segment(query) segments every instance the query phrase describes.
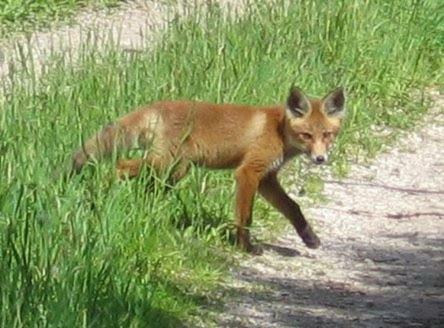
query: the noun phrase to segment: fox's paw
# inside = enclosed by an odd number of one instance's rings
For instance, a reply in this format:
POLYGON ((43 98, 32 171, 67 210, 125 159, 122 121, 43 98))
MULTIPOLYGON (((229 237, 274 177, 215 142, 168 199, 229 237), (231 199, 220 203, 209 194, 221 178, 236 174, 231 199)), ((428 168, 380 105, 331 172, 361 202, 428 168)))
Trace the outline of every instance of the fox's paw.
POLYGON ((258 245, 254 245, 250 243, 242 243, 244 244, 240 244, 241 249, 248 253, 252 255, 256 255, 256 256, 264 254, 263 253, 263 249, 262 247, 258 245))
POLYGON ((118 179, 122 179, 123 180, 129 178, 133 178, 139 175, 141 167, 141 161, 139 160, 120 160, 117 165, 116 168, 116 174, 118 179))
POLYGON ((258 256, 263 254, 263 252, 264 252, 262 247, 258 245, 250 245, 250 248, 246 251, 252 255, 258 256))
POLYGON ((307 225, 307 226, 304 230, 300 235, 300 236, 307 247, 313 249, 318 249, 321 244, 320 240, 317 236, 313 231, 309 225, 307 225))

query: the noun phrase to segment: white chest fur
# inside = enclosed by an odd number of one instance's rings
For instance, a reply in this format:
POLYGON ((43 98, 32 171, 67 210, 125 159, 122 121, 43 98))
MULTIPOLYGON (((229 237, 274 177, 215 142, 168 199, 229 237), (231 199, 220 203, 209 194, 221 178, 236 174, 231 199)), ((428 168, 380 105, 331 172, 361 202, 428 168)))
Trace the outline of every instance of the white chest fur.
POLYGON ((267 172, 273 172, 279 170, 285 162, 285 161, 283 156, 279 156, 279 157, 273 160, 268 167, 267 172))

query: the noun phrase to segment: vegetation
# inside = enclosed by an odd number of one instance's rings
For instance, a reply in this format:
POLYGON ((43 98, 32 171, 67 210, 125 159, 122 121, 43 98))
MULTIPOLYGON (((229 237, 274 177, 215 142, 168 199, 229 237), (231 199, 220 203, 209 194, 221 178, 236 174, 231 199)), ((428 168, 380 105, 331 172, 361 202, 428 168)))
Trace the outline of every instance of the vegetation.
MULTIPOLYGON (((349 95, 347 124, 334 152, 333 167, 338 173, 345 173, 348 161, 358 155, 373 155, 387 140, 372 133, 376 128, 409 128, 426 110, 421 96, 412 96, 412 90, 423 90, 424 86, 442 83, 443 52, 444 48, 442 6, 439 1, 283 1, 250 4, 240 17, 227 17, 215 5, 189 18, 174 20, 152 52, 122 52, 111 46, 102 54, 86 44, 76 65, 69 62, 70 55, 56 58, 40 72, 32 65, 12 72, 3 82, 0 117, 0 325, 4 327, 73 327, 80 326, 103 327, 176 327, 192 322, 200 306, 216 296, 219 282, 224 279, 228 266, 233 265, 232 247, 229 241, 234 188, 230 172, 208 172, 202 169, 193 169, 190 175, 175 186, 169 186, 164 179, 149 172, 135 181, 115 181, 111 162, 93 165, 81 175, 67 180, 60 179, 55 172, 65 168, 70 154, 84 139, 103 125, 139 105, 162 99, 183 98, 257 104, 283 102, 291 85, 296 84, 313 94, 321 95, 338 85, 346 86, 349 95)), ((255 212, 254 235, 263 237, 281 220, 261 202, 255 212)), ((302 170, 297 160, 292 167, 292 172, 302 170)))
POLYGON ((98 8, 108 7, 117 5, 118 0, 102 0, 98 1, 90 0, 5 0, 0 2, 0 37, 8 36, 12 32, 34 29, 37 27, 45 27, 55 22, 67 20, 81 8, 94 6, 98 8))

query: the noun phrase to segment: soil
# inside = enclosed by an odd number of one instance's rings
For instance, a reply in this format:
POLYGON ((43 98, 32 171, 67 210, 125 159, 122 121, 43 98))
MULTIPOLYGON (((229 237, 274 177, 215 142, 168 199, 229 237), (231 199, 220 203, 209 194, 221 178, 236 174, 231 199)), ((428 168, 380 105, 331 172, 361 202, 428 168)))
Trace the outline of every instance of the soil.
POLYGON ((225 287, 228 300, 219 316, 219 327, 444 327, 444 101, 444 95, 431 91, 434 104, 422 125, 412 132, 404 134, 392 148, 378 157, 369 165, 355 165, 346 179, 341 180, 330 178, 326 180, 324 194, 329 202, 304 210, 313 224, 322 242, 321 248, 315 250, 307 249, 291 229, 273 243, 264 245, 265 251, 263 256, 251 257, 233 272, 233 280, 225 287))
MULTIPOLYGON (((152 48, 160 32, 166 28, 171 21, 178 15, 185 16, 196 10, 205 10, 206 0, 178 1, 136 0, 121 3, 117 8, 98 10, 84 10, 74 17, 71 25, 51 26, 45 30, 20 33, 4 39, 0 39, 0 77, 7 76, 10 71, 18 68, 29 67, 29 62, 33 61, 36 74, 40 75, 40 71, 55 55, 63 55, 75 63, 80 50, 85 46, 100 50, 106 47, 110 42, 126 51, 142 51, 152 48), (18 64, 24 61, 24 64, 18 64)), ((216 0, 228 14, 236 14, 242 11, 244 3, 234 0, 216 0)))
MULTIPOLYGON (((219 327, 444 327, 444 113, 444 96, 431 91, 435 104, 421 127, 403 136, 399 142, 369 165, 355 165, 346 179, 327 178, 323 195, 328 199, 328 203, 304 209, 322 241, 322 247, 315 250, 307 249, 291 229, 277 240, 264 246, 265 252, 263 256, 250 257, 239 267, 234 269, 231 282, 223 286, 227 295, 224 307, 217 315, 219 327)), ((85 11, 78 16, 73 25, 35 32, 0 41, 0 77, 6 76, 11 68, 10 63, 17 61, 17 44, 26 45, 25 60, 36 60, 38 67, 44 65, 52 53, 75 52, 88 39, 89 31, 104 32, 96 37, 119 39, 119 45, 126 50, 139 50, 149 46, 156 32, 166 27, 171 16, 171 8, 159 1, 134 1, 122 5, 119 9, 107 12, 85 11)), ((183 5, 179 11, 185 15, 192 5, 183 5)), ((235 0, 226 0, 221 3, 239 7, 235 0)), ((293 193, 296 199, 297 191, 295 186, 293 193)))

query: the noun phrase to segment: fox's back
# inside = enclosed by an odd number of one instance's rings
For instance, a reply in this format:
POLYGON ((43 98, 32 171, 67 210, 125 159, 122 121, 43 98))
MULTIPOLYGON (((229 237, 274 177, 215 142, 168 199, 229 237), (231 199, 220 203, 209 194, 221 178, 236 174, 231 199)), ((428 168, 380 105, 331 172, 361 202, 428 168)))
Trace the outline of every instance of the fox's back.
POLYGON ((137 112, 130 114, 122 119, 122 123, 134 126, 139 126, 142 130, 142 134, 149 135, 154 138, 157 148, 163 151, 171 151, 171 149, 182 149, 181 156, 187 157, 191 160, 210 167, 236 167, 248 149, 257 144, 257 139, 264 138, 275 130, 279 120, 283 115, 283 108, 277 107, 259 107, 243 105, 226 104, 222 105, 202 102, 182 101, 165 101, 155 103, 137 112))

